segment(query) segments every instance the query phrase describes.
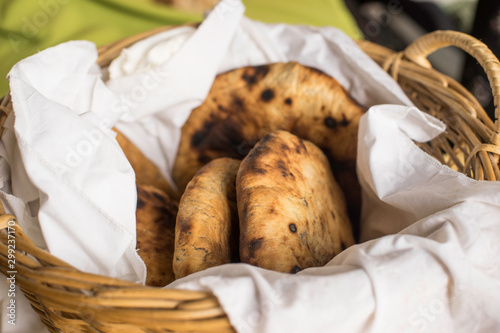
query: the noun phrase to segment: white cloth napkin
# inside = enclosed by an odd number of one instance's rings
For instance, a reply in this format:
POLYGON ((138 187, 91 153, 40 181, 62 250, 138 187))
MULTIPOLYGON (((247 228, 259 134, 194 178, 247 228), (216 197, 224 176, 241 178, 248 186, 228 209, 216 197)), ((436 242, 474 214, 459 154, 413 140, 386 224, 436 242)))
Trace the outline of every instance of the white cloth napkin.
MULTIPOLYGON (((37 216, 45 244, 51 253, 82 270, 137 281, 143 280, 145 276, 145 267, 135 251, 135 211, 136 201, 134 173, 111 132, 99 116, 113 103, 116 97, 104 86, 96 61, 96 50, 94 45, 88 42, 70 42, 46 50, 15 65, 9 74, 13 111, 6 122, 3 138, 10 161, 17 162, 12 170, 13 195, 31 208, 32 216, 37 216)), ((27 231, 30 238, 40 239, 30 231, 32 227, 18 214, 19 224, 27 231)))

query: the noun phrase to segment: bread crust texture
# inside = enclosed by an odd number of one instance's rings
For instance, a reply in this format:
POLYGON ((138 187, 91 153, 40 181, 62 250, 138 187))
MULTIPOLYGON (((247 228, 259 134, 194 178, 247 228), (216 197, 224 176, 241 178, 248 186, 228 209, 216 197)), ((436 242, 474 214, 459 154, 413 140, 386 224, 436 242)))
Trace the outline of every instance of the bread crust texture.
POLYGON ((357 136, 359 119, 367 109, 354 100, 339 82, 330 76, 314 68, 304 66, 296 62, 289 62, 258 66, 242 67, 217 76, 204 103, 192 111, 182 130, 180 143, 172 175, 175 182, 181 191, 198 170, 212 159, 223 157, 243 159, 253 146, 268 133, 275 130, 285 130, 314 143, 324 151, 330 160, 336 162, 334 167, 344 168, 353 167, 356 158, 357 136))
POLYGON ((203 167, 193 178, 189 183, 180 201, 175 230, 175 249, 173 267, 176 278, 181 278, 190 274, 212 267, 239 261, 238 241, 239 233, 235 183, 240 161, 229 158, 220 158, 212 161, 203 167))
POLYGON ((175 225, 178 206, 177 202, 171 199, 162 191, 150 185, 137 185, 136 235, 136 247, 140 256, 146 264, 147 270, 146 285, 153 286, 162 287, 175 280, 173 271, 172 262, 174 251, 175 225))
POLYGON ((323 266, 344 249, 354 244, 354 240, 343 193, 332 175, 327 158, 318 147, 311 143, 285 131, 273 131, 264 137, 252 150, 242 162, 237 175, 236 185, 240 226, 240 257, 242 262, 268 269, 288 273, 295 273, 305 268, 323 266))

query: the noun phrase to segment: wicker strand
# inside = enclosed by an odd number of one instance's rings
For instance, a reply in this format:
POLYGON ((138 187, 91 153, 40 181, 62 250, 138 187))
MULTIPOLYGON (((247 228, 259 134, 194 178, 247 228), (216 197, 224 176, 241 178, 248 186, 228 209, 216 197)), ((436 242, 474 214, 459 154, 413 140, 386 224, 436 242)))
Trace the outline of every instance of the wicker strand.
MULTIPOLYGON (((454 147, 448 148, 444 141, 438 139, 431 143, 418 145, 442 162, 441 153, 449 154, 451 150, 461 154, 465 152, 471 152, 480 144, 490 144, 494 146, 499 146, 498 125, 498 117, 493 122, 470 92, 454 80, 432 69, 426 57, 440 47, 451 45, 460 47, 479 59, 491 77, 490 81, 493 88, 498 80, 499 62, 484 44, 469 36, 451 31, 438 31, 424 36, 416 41, 403 52, 398 53, 383 47, 364 41, 358 43, 362 49, 366 52, 398 81, 403 89, 418 107, 443 121, 449 129, 457 127, 457 132, 466 139, 459 142, 455 140, 454 145, 459 145, 457 151, 454 147), (462 121, 455 119, 458 114, 462 121), (433 106, 440 105, 439 109, 433 106)), ((499 164, 500 158, 496 150, 481 150, 476 152, 475 156, 465 155, 469 162, 463 165, 462 172, 478 180, 500 180, 499 164)), ((457 156, 444 159, 450 167, 457 167, 457 156)), ((448 132, 442 135, 448 138, 448 132)), ((494 89, 493 94, 497 95, 494 89)))
POLYGON ((500 93, 500 65, 498 60, 493 53, 489 50, 487 46, 475 38, 464 33, 453 31, 437 31, 426 35, 418 39, 407 48, 404 52, 406 57, 416 63, 426 68, 430 68, 430 64, 426 58, 430 54, 440 48, 452 45, 460 48, 475 58, 486 72, 493 94, 495 110, 495 131, 490 139, 491 143, 498 146, 500 145, 500 124, 499 120, 500 114, 500 107, 499 103, 500 93))

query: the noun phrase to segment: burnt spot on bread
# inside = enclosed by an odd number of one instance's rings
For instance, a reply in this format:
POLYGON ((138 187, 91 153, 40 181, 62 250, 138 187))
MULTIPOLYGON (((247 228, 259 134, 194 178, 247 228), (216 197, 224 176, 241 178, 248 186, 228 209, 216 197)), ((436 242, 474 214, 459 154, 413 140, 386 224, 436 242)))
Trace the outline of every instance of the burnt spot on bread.
POLYGON ((344 127, 347 127, 350 123, 350 121, 346 119, 346 117, 344 113, 342 116, 342 120, 340 121, 340 125, 344 127))
POLYGON ((333 118, 329 116, 325 118, 324 121, 325 126, 327 126, 329 128, 333 129, 337 127, 337 121, 333 118))
POLYGON ((267 173, 267 170, 262 168, 254 168, 253 170, 254 172, 259 174, 264 175, 267 173))
POLYGON ((241 213, 240 226, 242 226, 246 224, 248 211, 248 206, 247 204, 243 204, 243 207, 241 213))
POLYGON ((241 77, 250 87, 254 85, 259 81, 263 79, 268 73, 270 69, 268 65, 264 65, 262 66, 250 67, 246 69, 245 70, 241 77))
POLYGON ((307 198, 302 198, 304 206, 309 207, 308 202, 306 199, 307 198))
POLYGON ((209 252, 206 248, 200 247, 194 247, 195 250, 204 252, 207 256, 209 253, 209 252))
POLYGON ((273 208, 272 207, 269 211, 269 214, 274 214, 275 213, 275 209, 273 208))
POLYGON ((249 256, 250 258, 254 258, 256 254, 256 253, 262 245, 264 240, 265 239, 261 237, 261 238, 254 239, 249 243, 248 248, 249 252, 249 256))
POLYGON ((237 148, 242 141, 244 141, 242 131, 242 127, 240 123, 229 118, 224 121, 212 131, 207 139, 208 140, 207 145, 212 149, 218 151, 223 151, 228 153, 228 157, 232 157, 235 158, 239 157, 239 153, 237 152, 237 148))
POLYGON ((324 111, 326 107, 324 106, 326 105, 322 105, 321 107, 321 111, 324 111))
POLYGON ((202 131, 198 131, 194 133, 191 139, 191 144, 193 147, 197 147, 198 146, 202 143, 204 136, 202 131))
POLYGON ((267 173, 267 169, 262 168, 258 162, 258 158, 260 154, 261 151, 266 150, 261 146, 257 146, 248 154, 245 160, 246 166, 247 164, 248 169, 255 173, 263 175, 267 173))
POLYGON ((288 226, 290 231, 293 233, 296 233, 297 232, 297 228, 295 224, 294 223, 290 223, 288 226))
POLYGON ((297 154, 302 154, 302 152, 307 152, 307 147, 306 147, 304 142, 301 138, 300 140, 299 138, 298 143, 295 144, 295 150, 297 154))
POLYGON ((191 145, 196 148, 200 146, 204 141, 204 140, 208 134, 209 133, 210 133, 215 123, 214 121, 207 121, 209 120, 205 121, 201 129, 200 129, 193 134, 191 138, 191 145))
POLYGON ((180 227, 180 232, 183 233, 190 233, 193 226, 190 220, 186 220, 182 219, 183 220, 178 221, 178 223, 180 227))
MULTIPOLYGON (((207 173, 207 168, 203 167, 197 171, 195 175, 197 177, 193 177, 192 182, 195 184, 193 185, 197 185, 197 183, 199 180, 201 175, 203 175, 207 173)), ((193 188, 197 187, 198 186, 193 186, 193 188)))
POLYGON ((223 154, 215 154, 211 153, 212 158, 208 158, 209 162, 215 156, 222 156, 241 159, 241 143, 245 141, 243 135, 241 123, 232 117, 228 117, 222 120, 220 119, 212 119, 205 121, 201 129, 200 129, 194 133, 191 139, 191 143, 192 147, 200 151, 198 159, 201 163, 206 164, 207 160, 202 160, 207 151, 221 153, 223 154))
POLYGON ((196 184, 198 181, 198 179, 196 178, 192 178, 188 184, 187 188, 186 186, 186 191, 191 191, 195 189, 196 188, 196 184))
POLYGON ((218 104, 217 107, 219 111, 224 112, 229 112, 230 110, 223 106, 224 105, 218 104))
POLYGON ((165 196, 157 192, 153 192, 153 196, 162 203, 165 203, 166 201, 166 200, 165 196))
POLYGON ((276 166, 279 169, 283 171, 288 172, 288 167, 287 169, 286 165, 283 160, 278 160, 276 166))
MULTIPOLYGON (((336 219, 336 214, 332 211, 331 210, 331 215, 334 220, 336 219)), ((333 194, 331 191, 330 192, 333 194)))
POLYGON ((262 101, 267 102, 271 101, 274 98, 275 94, 273 90, 271 89, 267 89, 263 90, 260 97, 262 101))
POLYGON ((291 273, 294 274, 295 274, 301 271, 302 270, 299 266, 295 265, 291 270, 291 273))
POLYGON ((145 203, 140 197, 138 197, 137 202, 137 209, 140 209, 144 207, 145 203))
POLYGON ((290 172, 289 171, 286 165, 282 160, 278 160, 276 166, 277 169, 281 171, 281 173, 282 177, 286 178, 289 176, 293 178, 294 178, 293 174, 290 172))
POLYGON ((257 147, 263 147, 264 144, 273 139, 276 137, 275 133, 271 132, 266 135, 259 141, 259 146, 257 147))
POLYGON ((242 99, 237 97, 234 97, 232 101, 232 104, 235 110, 238 111, 243 111, 244 109, 244 103, 242 99))
POLYGON ((175 228, 176 218, 178 210, 178 209, 177 205, 168 202, 164 202, 163 205, 160 210, 159 215, 160 213, 159 218, 156 219, 155 222, 159 227, 160 228, 166 229, 175 228))
POLYGON ((286 98, 284 101, 285 104, 288 105, 292 105, 293 102, 291 98, 286 98))
POLYGON ((147 190, 141 187, 137 187, 138 196, 140 197, 147 198, 147 199, 151 198, 150 191, 147 190))
POLYGON ((290 147, 288 145, 284 144, 282 144, 281 147, 281 149, 285 151, 289 151, 290 149, 290 147))
POLYGON ((299 144, 302 149, 306 152, 307 152, 307 148, 303 140, 301 139, 299 139, 299 144))

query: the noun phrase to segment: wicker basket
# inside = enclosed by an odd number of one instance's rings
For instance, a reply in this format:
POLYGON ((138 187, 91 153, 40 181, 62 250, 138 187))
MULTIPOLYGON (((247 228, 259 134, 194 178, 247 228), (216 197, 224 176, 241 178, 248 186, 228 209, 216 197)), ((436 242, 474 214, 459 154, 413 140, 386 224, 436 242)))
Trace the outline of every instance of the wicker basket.
MULTIPOLYGON (((31 303, 34 309, 51 332, 164 332, 171 331, 222 332, 234 330, 215 296, 211 293, 153 288, 102 276, 81 272, 37 247, 26 237, 13 216, 7 215, 0 203, 0 271, 7 276, 12 269, 9 265, 9 237, 15 236, 16 242, 15 261, 16 281, 31 303)), ((500 151, 500 126, 498 121, 499 111, 497 107, 495 111, 496 123, 492 121, 472 95, 454 80, 432 69, 425 57, 438 48, 450 45, 458 46, 475 57, 483 67, 488 75, 497 106, 499 93, 499 62, 485 45, 470 36, 457 32, 439 31, 422 37, 400 54, 363 40, 358 43, 360 47, 395 78, 413 102, 422 110, 444 121, 449 128, 446 132, 431 142, 420 145, 423 149, 440 161, 478 180, 500 180, 500 172, 498 164, 500 151)), ((164 27, 99 48, 99 61, 100 66, 107 66, 123 49, 139 40, 170 28, 164 27)), ((9 94, 0 100, 0 108, 3 112, 0 119, 2 125, 12 108, 9 94)))

